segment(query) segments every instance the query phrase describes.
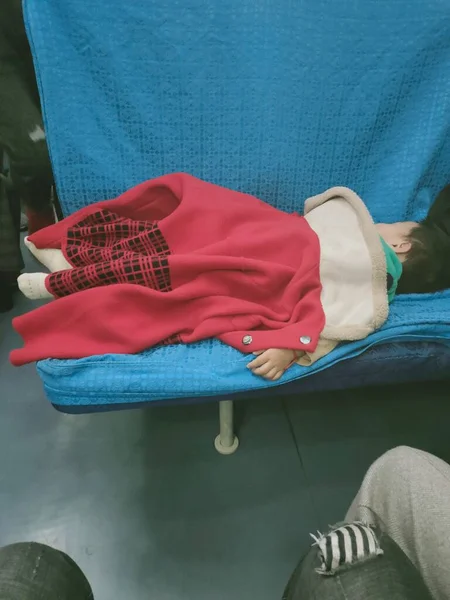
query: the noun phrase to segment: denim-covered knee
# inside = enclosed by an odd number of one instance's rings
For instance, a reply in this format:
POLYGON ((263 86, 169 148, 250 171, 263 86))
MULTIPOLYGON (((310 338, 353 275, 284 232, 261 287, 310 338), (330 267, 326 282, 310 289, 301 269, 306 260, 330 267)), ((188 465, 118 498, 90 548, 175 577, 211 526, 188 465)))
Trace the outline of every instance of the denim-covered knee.
POLYGON ((352 522, 333 526, 327 534, 312 535, 314 542, 310 549, 298 564, 284 591, 283 600, 359 600, 369 597, 373 600, 433 600, 419 572, 391 537, 379 529, 362 522, 352 522))
POLYGON ((373 527, 361 522, 334 526, 327 534, 322 534, 318 531, 317 535, 310 534, 314 541, 313 546, 317 546, 317 554, 320 561, 320 566, 315 569, 318 574, 331 576, 358 563, 364 562, 368 560, 376 558, 383 554, 378 538, 378 534, 373 527))
POLYGON ((374 563, 384 554, 379 542, 378 532, 370 526, 360 522, 334 525, 326 535, 319 532, 315 535, 310 534, 314 541, 310 549, 298 564, 285 589, 282 600, 305 600, 321 598, 328 600, 347 598, 342 592, 342 577, 360 578, 358 571, 366 565, 374 563))
POLYGON ((15 598, 19 597, 23 600, 32 600, 38 598, 45 598, 51 600, 62 599, 93 600, 92 590, 84 574, 75 562, 66 554, 47 545, 33 542, 20 542, 0 548, 0 598, 15 598))

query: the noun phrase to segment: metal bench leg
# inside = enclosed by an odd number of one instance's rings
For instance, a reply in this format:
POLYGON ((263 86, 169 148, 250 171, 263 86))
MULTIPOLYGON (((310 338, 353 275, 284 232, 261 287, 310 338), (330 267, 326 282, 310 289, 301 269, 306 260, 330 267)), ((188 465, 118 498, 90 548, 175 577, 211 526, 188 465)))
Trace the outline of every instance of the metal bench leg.
POLYGON ((234 435, 233 403, 233 401, 229 400, 219 401, 219 404, 220 433, 215 439, 215 447, 218 452, 224 455, 228 455, 233 453, 237 450, 239 443, 238 437, 234 435))

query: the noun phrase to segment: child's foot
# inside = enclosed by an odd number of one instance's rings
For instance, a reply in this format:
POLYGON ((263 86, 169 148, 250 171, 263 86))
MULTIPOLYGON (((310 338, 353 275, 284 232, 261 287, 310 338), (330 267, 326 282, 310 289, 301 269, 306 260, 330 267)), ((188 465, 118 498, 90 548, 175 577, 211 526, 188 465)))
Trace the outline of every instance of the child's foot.
POLYGON ((18 277, 17 281, 20 291, 28 298, 33 300, 36 299, 44 299, 53 298, 52 294, 46 289, 45 282, 48 275, 44 273, 24 273, 18 277))
POLYGON ((42 264, 53 273, 59 271, 73 268, 65 258, 61 250, 57 249, 39 249, 30 241, 28 237, 24 237, 24 243, 34 257, 42 264))

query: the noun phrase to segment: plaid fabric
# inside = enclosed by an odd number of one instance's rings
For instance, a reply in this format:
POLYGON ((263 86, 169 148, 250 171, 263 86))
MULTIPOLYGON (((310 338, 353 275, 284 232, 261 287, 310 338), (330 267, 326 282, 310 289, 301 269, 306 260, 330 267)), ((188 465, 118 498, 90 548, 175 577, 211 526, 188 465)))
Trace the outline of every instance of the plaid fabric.
POLYGON ((122 217, 108 210, 100 210, 90 215, 68 230, 66 252, 67 258, 75 268, 54 273, 48 277, 47 286, 50 292, 56 297, 61 297, 90 288, 120 283, 126 283, 140 285, 166 293, 172 289, 168 258, 170 250, 156 222, 136 221, 122 217))

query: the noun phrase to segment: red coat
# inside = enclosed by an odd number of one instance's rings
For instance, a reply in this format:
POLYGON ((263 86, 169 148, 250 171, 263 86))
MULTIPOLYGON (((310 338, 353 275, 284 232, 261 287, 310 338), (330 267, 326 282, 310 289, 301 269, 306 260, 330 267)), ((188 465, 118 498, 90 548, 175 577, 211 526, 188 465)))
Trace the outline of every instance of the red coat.
POLYGON ((11 361, 17 365, 47 358, 77 358, 104 353, 135 353, 160 343, 191 342, 214 337, 246 353, 274 347, 314 351, 325 320, 320 300, 321 289, 319 268, 320 252, 319 240, 302 216, 282 212, 253 197, 204 182, 186 174, 173 174, 142 183, 113 200, 93 204, 29 237, 38 248, 61 248, 75 269, 54 274, 47 278, 47 288, 59 299, 13 320, 13 325, 23 338, 26 346, 11 353, 11 361))

